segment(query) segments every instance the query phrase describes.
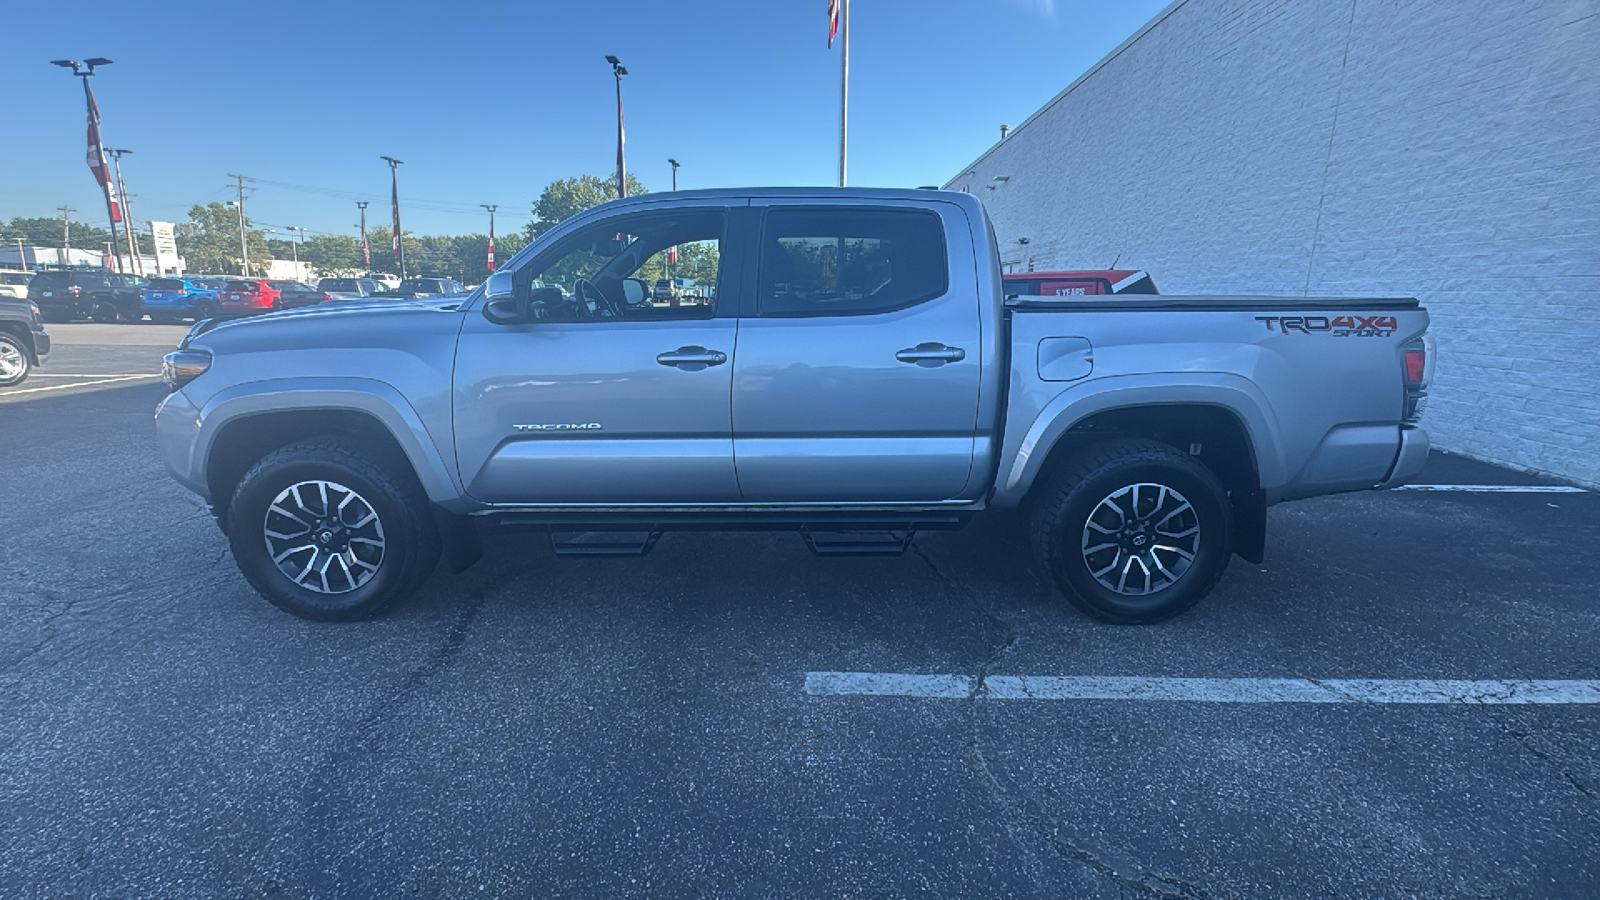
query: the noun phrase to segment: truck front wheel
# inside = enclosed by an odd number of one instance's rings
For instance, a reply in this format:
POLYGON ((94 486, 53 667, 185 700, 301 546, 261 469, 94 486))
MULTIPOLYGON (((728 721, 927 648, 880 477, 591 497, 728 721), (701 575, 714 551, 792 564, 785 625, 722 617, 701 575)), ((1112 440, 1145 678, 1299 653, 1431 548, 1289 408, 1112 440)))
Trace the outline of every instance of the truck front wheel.
POLYGON ((1210 592, 1223 574, 1231 552, 1231 522, 1226 489, 1212 471, 1171 446, 1149 440, 1124 439, 1095 444, 1066 460, 1038 496, 1030 530, 1038 562, 1072 604, 1094 618, 1118 624, 1150 624, 1182 614, 1210 592))
POLYGON ((424 496, 413 480, 333 438, 297 442, 268 454, 243 475, 229 507, 229 538, 235 560, 245 578, 268 601, 294 615, 315 620, 351 620, 371 617, 400 601, 426 579, 436 565, 441 547, 424 496))

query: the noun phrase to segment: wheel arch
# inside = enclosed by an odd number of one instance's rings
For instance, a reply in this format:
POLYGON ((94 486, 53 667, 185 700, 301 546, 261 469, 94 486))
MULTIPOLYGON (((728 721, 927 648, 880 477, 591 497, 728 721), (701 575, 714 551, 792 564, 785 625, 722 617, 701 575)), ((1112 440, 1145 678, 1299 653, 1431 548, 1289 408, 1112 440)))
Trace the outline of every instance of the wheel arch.
POLYGON ((407 467, 431 502, 452 506, 462 494, 449 468, 419 416, 392 387, 379 382, 362 380, 362 385, 292 384, 250 383, 223 393, 206 404, 200 413, 195 458, 195 480, 204 484, 220 520, 232 491, 249 467, 269 452, 316 435, 339 435, 407 467))

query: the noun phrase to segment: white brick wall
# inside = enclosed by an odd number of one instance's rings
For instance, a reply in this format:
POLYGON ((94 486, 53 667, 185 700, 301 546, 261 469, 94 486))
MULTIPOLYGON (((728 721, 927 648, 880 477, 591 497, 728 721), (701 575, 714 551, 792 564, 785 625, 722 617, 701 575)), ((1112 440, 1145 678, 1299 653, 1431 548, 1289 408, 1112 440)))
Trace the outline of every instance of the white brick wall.
POLYGON ((1005 260, 1032 258, 1035 268, 1143 267, 1169 293, 1237 292, 1418 296, 1430 310, 1439 347, 1438 376, 1425 421, 1437 446, 1595 486, 1600 480, 1600 0, 1179 0, 946 186, 981 195, 995 220, 1005 260))

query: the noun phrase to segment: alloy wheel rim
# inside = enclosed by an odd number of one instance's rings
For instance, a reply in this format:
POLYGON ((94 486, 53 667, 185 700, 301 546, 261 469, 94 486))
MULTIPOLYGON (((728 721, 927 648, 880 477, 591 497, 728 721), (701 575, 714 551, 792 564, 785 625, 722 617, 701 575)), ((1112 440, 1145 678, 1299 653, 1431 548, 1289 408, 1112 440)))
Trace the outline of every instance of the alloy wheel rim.
POLYGON ((269 506, 262 525, 268 553, 275 567, 298 586, 320 594, 341 594, 356 590, 370 581, 383 562, 386 544, 382 522, 372 504, 353 489, 329 480, 307 480, 294 484, 280 492, 269 506))
POLYGON ((7 342, 0 342, 0 380, 9 380, 22 374, 25 369, 25 360, 20 349, 7 342))
POLYGON ((1181 493, 1165 485, 1143 482, 1121 487, 1101 500, 1087 518, 1083 529, 1081 551, 1088 573, 1104 588, 1122 596, 1147 596, 1171 587, 1190 569, 1199 550, 1200 524, 1195 509, 1181 493))

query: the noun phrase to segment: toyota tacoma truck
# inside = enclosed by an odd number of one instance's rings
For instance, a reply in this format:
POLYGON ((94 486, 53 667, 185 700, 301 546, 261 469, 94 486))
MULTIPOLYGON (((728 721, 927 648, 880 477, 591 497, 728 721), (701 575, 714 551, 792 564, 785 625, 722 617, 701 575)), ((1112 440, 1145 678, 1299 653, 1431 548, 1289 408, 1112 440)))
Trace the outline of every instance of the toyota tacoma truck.
POLYGON ((159 448, 173 477, 209 502, 244 576, 270 603, 313 620, 363 618, 391 606, 428 578, 442 556, 458 572, 479 558, 481 532, 493 528, 542 531, 561 555, 640 554, 671 530, 795 529, 817 554, 900 553, 917 530, 953 529, 989 509, 1026 508, 1039 568, 1084 613, 1116 623, 1151 623, 1182 613, 1214 588, 1231 556, 1263 559, 1267 507, 1287 500, 1396 485, 1422 468, 1430 442, 1418 425, 1434 364, 1427 312, 1411 299, 1143 295, 1005 298, 994 230, 976 197, 931 190, 758 189, 681 192, 616 200, 570 218, 518 253, 467 296, 320 307, 233 321, 198 323, 164 361, 170 392, 155 414, 159 448), (657 306, 651 286, 692 258, 713 290, 707 305, 657 306))

